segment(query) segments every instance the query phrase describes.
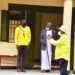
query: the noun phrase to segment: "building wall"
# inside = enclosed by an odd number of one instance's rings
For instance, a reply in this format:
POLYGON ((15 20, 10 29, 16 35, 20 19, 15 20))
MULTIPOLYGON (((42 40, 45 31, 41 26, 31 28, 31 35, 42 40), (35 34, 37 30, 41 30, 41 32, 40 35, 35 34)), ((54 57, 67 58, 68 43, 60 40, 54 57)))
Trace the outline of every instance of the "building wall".
POLYGON ((63 6, 63 0, 0 0, 0 8, 4 9, 8 9, 8 3, 23 4, 28 4, 33 5, 37 5, 50 6, 61 6, 59 7, 63 6))
MULTIPOLYGON (((63 0, 0 0, 0 36, 1 34, 1 10, 8 10, 8 5, 9 3, 18 4, 22 4, 35 5, 48 6, 54 6, 63 7, 63 0)), ((3 53, 4 50, 5 53, 5 49, 2 47, 1 46, 0 50, 3 50, 1 51, 0 52, 1 53, 3 53)), ((8 46, 4 47, 7 49, 7 51, 10 50, 10 46, 8 46)), ((16 50, 14 44, 11 45, 13 46, 13 50, 16 50)), ((3 57, 2 59, 2 63, 3 61, 6 62, 6 59, 5 61, 6 57, 5 59, 3 57)), ((3 46, 7 45, 6 44, 5 42, 4 44, 3 42, 3 46)), ((10 43, 7 43, 8 45, 12 44, 10 43)), ((7 60, 10 62, 8 58, 7 60)), ((10 55, 9 54, 9 56, 10 56, 10 55)), ((14 63, 14 65, 15 65, 15 64, 14 63)))
MULTIPOLYGON (((1 27, 1 10, 8 10, 8 5, 9 3, 18 4, 22 4, 35 5, 48 6, 55 6, 62 7, 64 4, 63 5, 64 1, 62 0, 0 0, 0 29, 1 27)), ((1 34, 1 28, 0 30, 0 36, 1 34)))
POLYGON ((75 0, 73 0, 73 7, 75 7, 75 0))

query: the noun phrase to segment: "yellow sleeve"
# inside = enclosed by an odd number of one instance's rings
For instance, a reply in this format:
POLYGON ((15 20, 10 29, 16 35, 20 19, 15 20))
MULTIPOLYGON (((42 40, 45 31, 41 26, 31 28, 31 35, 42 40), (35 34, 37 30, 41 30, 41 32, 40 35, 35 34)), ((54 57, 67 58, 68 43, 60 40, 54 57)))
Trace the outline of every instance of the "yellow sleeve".
POLYGON ((29 27, 28 32, 28 41, 30 45, 31 42, 31 31, 29 27))
POLYGON ((19 36, 18 31, 19 33, 18 27, 15 29, 15 44, 18 45, 18 34, 19 36))
POLYGON ((61 38, 58 40, 51 39, 50 41, 54 46, 63 44, 65 41, 65 39, 63 38, 61 38))

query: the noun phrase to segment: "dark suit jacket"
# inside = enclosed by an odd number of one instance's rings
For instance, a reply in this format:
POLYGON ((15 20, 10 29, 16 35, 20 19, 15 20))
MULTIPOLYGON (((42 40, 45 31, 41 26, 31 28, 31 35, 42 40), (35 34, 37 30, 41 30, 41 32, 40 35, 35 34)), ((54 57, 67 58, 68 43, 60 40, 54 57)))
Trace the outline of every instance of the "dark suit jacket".
MULTIPOLYGON (((46 36, 47 30, 46 29, 42 29, 40 36, 41 48, 41 50, 45 50, 46 46, 46 40, 47 40, 46 36)), ((52 36, 55 40, 56 38, 56 32, 52 29, 51 28, 52 32, 52 36)), ((52 52, 53 52, 55 48, 52 44, 52 52)))

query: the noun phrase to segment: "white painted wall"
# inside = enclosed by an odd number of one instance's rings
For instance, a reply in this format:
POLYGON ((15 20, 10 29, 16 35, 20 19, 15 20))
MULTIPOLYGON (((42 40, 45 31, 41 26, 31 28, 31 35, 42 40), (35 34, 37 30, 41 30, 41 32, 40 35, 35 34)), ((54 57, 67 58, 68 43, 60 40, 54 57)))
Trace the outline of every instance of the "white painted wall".
MULTIPOLYGON (((18 4, 24 4, 33 5, 37 5, 48 6, 52 6, 63 7, 63 1, 65 0, 0 0, 0 34, 1 32, 1 10, 8 10, 8 5, 9 3, 18 4)), ((4 53, 5 52, 7 56, 9 53, 4 51, 9 51, 12 56, 12 52, 13 51, 15 50, 16 52, 15 45, 12 43, 3 42, 3 44, 1 41, 0 52, 1 53, 4 53), (10 51, 11 48, 12 50, 12 51, 10 51), (6 49, 8 50, 5 50, 6 49)), ((1 37, 1 33, 0 35, 1 37)), ((5 54, 3 54, 3 55, 4 55, 5 54)))
POLYGON ((16 58, 18 51, 17 53, 16 45, 13 43, 1 42, 0 43, 0 50, 1 62, 0 60, 1 66, 17 66, 17 56, 16 58))
POLYGON ((14 43, 2 42, 0 42, 0 55, 11 56, 16 56, 17 55, 17 51, 16 46, 14 43))

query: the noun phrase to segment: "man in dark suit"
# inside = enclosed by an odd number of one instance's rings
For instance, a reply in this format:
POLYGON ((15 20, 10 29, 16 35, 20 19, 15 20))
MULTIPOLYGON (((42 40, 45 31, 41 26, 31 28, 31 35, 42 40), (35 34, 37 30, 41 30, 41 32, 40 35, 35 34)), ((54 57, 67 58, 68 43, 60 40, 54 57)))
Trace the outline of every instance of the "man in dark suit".
POLYGON ((52 23, 50 22, 48 22, 46 26, 46 28, 42 29, 40 36, 41 48, 41 70, 48 72, 50 72, 51 68, 51 61, 52 53, 54 49, 54 48, 50 43, 50 42, 47 38, 49 37, 47 36, 52 36, 54 39, 56 36, 55 32, 52 28, 52 23))

